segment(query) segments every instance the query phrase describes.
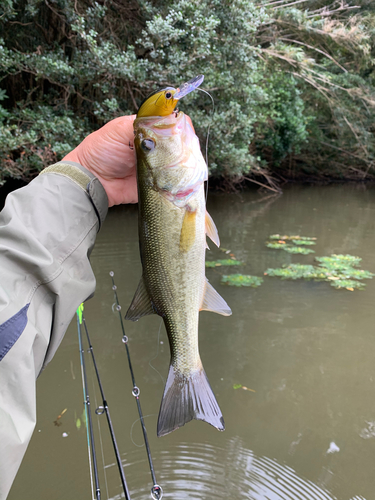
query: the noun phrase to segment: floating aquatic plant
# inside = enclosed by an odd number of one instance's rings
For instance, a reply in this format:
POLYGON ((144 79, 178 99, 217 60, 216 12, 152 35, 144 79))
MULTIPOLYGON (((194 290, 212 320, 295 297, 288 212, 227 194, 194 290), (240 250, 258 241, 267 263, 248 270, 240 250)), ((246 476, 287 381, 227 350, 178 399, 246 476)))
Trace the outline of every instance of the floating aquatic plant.
POLYGON ((255 276, 238 274, 234 274, 230 275, 223 275, 221 281, 222 284, 228 284, 226 285, 241 287, 241 286, 256 287, 260 286, 263 282, 263 278, 255 276))
POLYGON ((289 253, 296 254, 307 254, 314 253, 314 251, 310 249, 303 247, 311 245, 315 245, 316 238, 301 236, 292 236, 275 234, 268 237, 273 241, 266 242, 266 247, 274 249, 281 249, 289 253), (289 243, 292 242, 293 244, 289 243))
POLYGON ((354 291, 354 289, 357 289, 362 290, 365 288, 365 284, 359 281, 352 280, 348 279, 339 279, 331 282, 331 286, 332 286, 338 289, 343 288, 344 288, 350 291, 354 291))
POLYGON ((243 262, 233 259, 218 259, 220 260, 212 261, 206 261, 205 263, 206 267, 213 267, 228 266, 232 266, 241 265, 244 263, 243 262))
POLYGON ((290 236, 286 235, 274 234, 269 237, 269 239, 274 240, 281 240, 285 241, 287 240, 298 241, 300 245, 302 240, 303 241, 308 241, 313 242, 309 244, 315 244, 314 241, 318 238, 314 237, 310 237, 295 235, 290 236))
POLYGON ((317 257, 314 259, 324 264, 324 267, 332 267, 336 269, 343 268, 347 268, 348 266, 352 266, 356 267, 359 266, 362 259, 358 257, 350 255, 332 254, 331 256, 317 257))
POLYGON ((286 246, 282 249, 285 251, 289 253, 296 254, 306 254, 315 253, 314 250, 298 246, 286 246))
POLYGON ((293 239, 292 242, 297 245, 304 245, 308 246, 309 245, 315 245, 316 243, 310 239, 293 239))
POLYGON ((242 385, 243 384, 234 384, 233 387, 233 389, 242 389, 247 391, 256 392, 256 391, 247 387, 242 385))
POLYGON ((318 257, 314 259, 320 263, 318 266, 297 264, 292 264, 286 265, 281 268, 271 269, 267 269, 264 274, 270 276, 276 276, 282 279, 313 279, 316 281, 329 281, 331 285, 337 289, 344 288, 351 291, 355 289, 364 289, 365 284, 358 280, 371 279, 375 274, 369 271, 357 269, 362 259, 351 255, 338 255, 334 254, 330 256, 318 257))
POLYGON ((285 242, 283 241, 281 242, 267 242, 266 245, 268 248, 279 249, 284 249, 285 247, 285 242))
POLYGON ((291 264, 280 268, 270 268, 266 270, 264 274, 270 276, 274 276, 279 277, 282 279, 299 279, 303 278, 308 279, 317 278, 316 268, 311 265, 291 264))

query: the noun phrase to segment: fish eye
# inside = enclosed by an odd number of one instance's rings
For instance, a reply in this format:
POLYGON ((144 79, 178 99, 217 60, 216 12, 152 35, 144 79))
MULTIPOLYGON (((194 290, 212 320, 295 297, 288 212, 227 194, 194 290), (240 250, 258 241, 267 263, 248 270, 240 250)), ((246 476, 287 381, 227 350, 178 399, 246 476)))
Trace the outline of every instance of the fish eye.
POLYGON ((172 97, 172 93, 169 91, 165 93, 165 98, 167 99, 171 99, 172 97))
POLYGON ((145 139, 141 141, 141 148, 146 152, 152 151, 155 147, 155 143, 154 140, 150 139, 145 139))

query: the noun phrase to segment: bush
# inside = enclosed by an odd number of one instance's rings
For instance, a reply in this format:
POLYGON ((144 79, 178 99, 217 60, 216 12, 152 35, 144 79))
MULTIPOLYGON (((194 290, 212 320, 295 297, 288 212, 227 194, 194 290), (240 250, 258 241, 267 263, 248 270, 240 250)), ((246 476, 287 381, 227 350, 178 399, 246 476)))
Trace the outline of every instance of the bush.
POLYGON ((233 181, 253 175, 312 175, 343 177, 365 177, 373 174, 374 150, 373 124, 375 100, 372 71, 374 18, 371 3, 359 10, 338 2, 321 8, 321 2, 309 2, 309 11, 304 6, 284 7, 274 2, 242 0, 166 0, 155 3, 144 0, 73 0, 7 0, 2 2, 0 17, 0 157, 1 163, 0 182, 9 176, 28 180, 46 165, 61 158, 81 141, 83 137, 118 115, 135 113, 141 101, 152 91, 163 86, 175 86, 201 73, 205 75, 203 88, 211 92, 215 100, 215 114, 207 94, 195 92, 184 99, 180 108, 191 115, 203 147, 209 124, 211 127, 208 160, 211 175, 233 181))

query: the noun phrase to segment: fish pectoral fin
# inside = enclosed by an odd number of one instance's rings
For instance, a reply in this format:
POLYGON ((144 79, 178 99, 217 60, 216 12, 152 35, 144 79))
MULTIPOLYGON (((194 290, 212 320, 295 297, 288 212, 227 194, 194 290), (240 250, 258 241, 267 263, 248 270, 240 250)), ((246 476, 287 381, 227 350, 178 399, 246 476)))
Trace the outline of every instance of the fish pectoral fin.
POLYGON ((205 223, 206 233, 213 242, 217 247, 220 247, 220 241, 217 229, 215 224, 212 218, 206 210, 205 223))
POLYGON ((157 431, 157 436, 161 437, 173 431, 187 423, 193 419, 205 421, 216 428, 221 431, 225 430, 224 420, 219 406, 211 388, 203 367, 199 370, 195 371, 188 375, 184 375, 176 371, 172 365, 170 367, 158 418, 157 431))
POLYGON ((213 287, 206 278, 205 289, 202 304, 200 310, 204 310, 214 312, 225 316, 229 316, 233 313, 230 308, 226 302, 213 287))
POLYGON ((136 321, 140 318, 144 316, 152 314, 157 314, 153 307, 150 297, 146 288, 144 282, 143 276, 142 276, 135 294, 131 304, 126 314, 125 319, 127 320, 136 321))

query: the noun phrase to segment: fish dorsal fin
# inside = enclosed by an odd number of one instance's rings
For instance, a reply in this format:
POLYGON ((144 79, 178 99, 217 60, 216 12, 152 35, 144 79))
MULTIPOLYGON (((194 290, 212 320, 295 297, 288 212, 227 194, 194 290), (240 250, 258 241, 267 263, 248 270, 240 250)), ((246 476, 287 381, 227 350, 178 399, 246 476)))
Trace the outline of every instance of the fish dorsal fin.
POLYGON ((191 248, 195 240, 196 234, 196 211, 185 210, 185 213, 182 225, 180 237, 180 250, 185 253, 191 248))
POLYGON ((230 308, 226 302, 206 279, 205 288, 202 304, 200 310, 204 310, 214 312, 225 316, 229 316, 233 313, 230 308))
POLYGON ((144 316, 156 313, 152 305, 152 303, 147 290, 145 286, 143 276, 142 276, 135 294, 131 304, 126 314, 125 319, 127 320, 136 321, 140 318, 144 316))
POLYGON ((212 218, 206 210, 205 223, 206 233, 213 242, 217 247, 220 247, 220 241, 217 229, 215 224, 212 218))

